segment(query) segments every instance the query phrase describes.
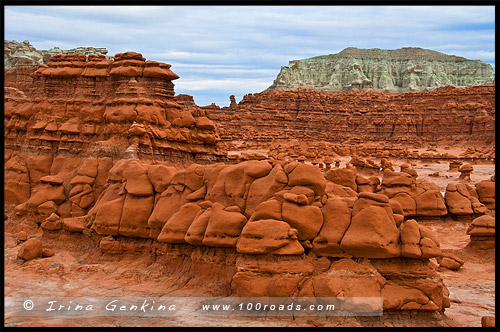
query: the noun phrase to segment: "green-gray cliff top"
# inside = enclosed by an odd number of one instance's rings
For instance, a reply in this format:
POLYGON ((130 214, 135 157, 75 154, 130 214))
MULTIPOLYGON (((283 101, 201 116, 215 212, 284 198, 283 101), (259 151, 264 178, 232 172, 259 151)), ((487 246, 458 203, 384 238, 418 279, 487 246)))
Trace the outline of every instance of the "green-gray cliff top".
POLYGON ((447 54, 432 50, 415 47, 404 47, 400 49, 392 50, 385 50, 377 48, 369 49, 360 49, 353 47, 349 47, 336 54, 332 54, 313 57, 294 61, 330 61, 338 58, 349 57, 364 59, 409 60, 447 61, 463 62, 468 61, 473 61, 462 57, 447 54))
POLYGON ((431 50, 414 47, 405 47, 397 50, 367 49, 361 49, 350 47, 336 54, 324 55, 298 60, 291 60, 287 66, 283 66, 280 72, 269 89, 279 89, 312 88, 320 90, 338 91, 354 89, 369 89, 398 92, 431 90, 446 85, 461 87, 475 85, 495 83, 495 73, 491 65, 479 60, 472 60, 431 50))

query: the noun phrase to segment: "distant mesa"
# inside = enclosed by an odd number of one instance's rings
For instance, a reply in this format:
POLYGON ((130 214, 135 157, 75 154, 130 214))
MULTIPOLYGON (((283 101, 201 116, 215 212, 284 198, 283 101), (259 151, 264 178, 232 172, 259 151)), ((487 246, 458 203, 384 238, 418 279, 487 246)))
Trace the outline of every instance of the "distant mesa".
POLYGON ((368 89, 392 92, 425 91, 448 85, 458 87, 465 87, 486 84, 495 84, 495 74, 492 66, 479 60, 472 60, 431 50, 414 47, 407 47, 395 50, 367 49, 361 49, 350 47, 338 53, 297 60, 291 60, 287 66, 283 66, 280 72, 268 90, 288 90, 298 88, 313 88, 317 90, 328 91, 369 90, 368 89))
MULTIPOLYGON (((108 51, 106 48, 86 47, 79 47, 67 50, 60 49, 59 47, 54 47, 49 50, 38 50, 26 40, 22 42, 6 40, 4 40, 4 69, 13 69, 19 67, 35 67, 41 64, 47 64, 52 56, 58 54, 72 54, 74 53, 83 54, 87 56, 92 54, 97 55, 107 55, 108 51)), ((110 60, 112 57, 107 56, 110 60)))

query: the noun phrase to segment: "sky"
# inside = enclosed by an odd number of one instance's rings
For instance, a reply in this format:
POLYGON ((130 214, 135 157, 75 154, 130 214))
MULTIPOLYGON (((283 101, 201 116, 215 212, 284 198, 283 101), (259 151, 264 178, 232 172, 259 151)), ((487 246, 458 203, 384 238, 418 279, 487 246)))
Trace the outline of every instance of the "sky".
POLYGON ((38 50, 47 50, 56 46, 64 50, 82 46, 103 47, 108 49, 108 55, 129 51, 140 52, 146 59, 172 64, 171 69, 181 77, 174 81, 176 94, 192 94, 197 105, 202 106, 214 103, 219 106, 229 106, 229 95, 235 95, 237 103, 245 94, 261 92, 271 85, 281 69, 292 60, 337 53, 348 47, 391 49, 406 47, 419 47, 489 63, 495 66, 495 6, 489 6, 4 6, 4 40, 28 41, 38 50))

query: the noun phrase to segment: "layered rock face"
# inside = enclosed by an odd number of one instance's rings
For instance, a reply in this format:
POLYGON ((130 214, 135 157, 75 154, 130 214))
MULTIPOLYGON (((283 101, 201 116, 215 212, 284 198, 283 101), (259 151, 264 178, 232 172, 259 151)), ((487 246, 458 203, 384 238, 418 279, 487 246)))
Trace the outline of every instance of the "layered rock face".
POLYGON ((80 47, 68 50, 63 50, 58 47, 55 47, 49 50, 38 50, 26 40, 22 42, 4 40, 4 69, 14 69, 18 67, 24 67, 28 66, 32 67, 36 67, 41 64, 47 64, 52 56, 58 54, 71 54, 75 53, 87 55, 93 54, 96 55, 105 55, 109 52, 106 48, 84 47, 80 47))
POLYGON ((192 97, 183 95, 174 97, 173 81, 179 77, 169 69, 170 65, 146 60, 137 52, 117 53, 114 60, 107 60, 104 55, 61 54, 53 56, 48 65, 42 65, 32 75, 34 80, 32 86, 25 92, 6 86, 5 91, 5 151, 22 151, 31 154, 41 153, 45 154, 75 156, 96 155, 122 159, 125 155, 184 162, 196 160, 200 162, 215 161, 221 156, 216 147, 217 138, 214 124, 208 117, 208 111, 195 105, 192 97))
MULTIPOLYGON (((58 54, 70 54, 77 53, 85 55, 106 55, 109 51, 105 48, 85 47, 80 47, 68 50, 63 50, 57 47, 47 50, 38 50, 26 40, 22 42, 4 40, 4 78, 5 86, 14 87, 23 91, 29 90, 33 83, 33 79, 30 74, 37 69, 38 65, 43 64, 47 64, 52 56, 58 54)), ((112 57, 107 56, 110 60, 112 57)))
POLYGON ((469 246, 481 249, 495 249, 495 218, 488 215, 484 215, 473 220, 467 231, 467 234, 470 235, 470 241, 469 246))
POLYGON ((237 140, 256 141, 274 141, 294 139, 314 141, 343 142, 383 142, 402 143, 445 142, 449 144, 460 141, 476 142, 482 145, 494 144, 495 92, 495 85, 483 85, 466 88, 443 87, 433 91, 398 94, 374 91, 322 92, 312 89, 299 89, 282 91, 272 90, 245 95, 239 104, 212 110, 212 118, 218 122, 221 139, 225 141, 237 140))
POLYGON ((350 47, 338 53, 299 60, 290 61, 288 66, 282 67, 280 72, 269 89, 285 90, 299 88, 312 88, 323 91, 342 91, 354 89, 369 89, 400 92, 413 91, 424 91, 448 85, 462 87, 484 84, 491 84, 495 82, 495 75, 492 66, 479 60, 471 60, 434 51, 420 48, 410 47, 394 50, 368 49, 359 49, 350 47))

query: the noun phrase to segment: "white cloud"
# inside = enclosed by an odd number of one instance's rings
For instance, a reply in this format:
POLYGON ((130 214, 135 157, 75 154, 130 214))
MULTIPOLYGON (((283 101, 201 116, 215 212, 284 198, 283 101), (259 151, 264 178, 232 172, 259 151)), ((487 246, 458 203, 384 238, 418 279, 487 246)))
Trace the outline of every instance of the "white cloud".
POLYGON ((255 92, 259 92, 265 89, 271 84, 266 81, 261 79, 250 79, 246 78, 234 79, 208 79, 198 78, 200 79, 193 78, 189 78, 181 81, 180 80, 176 82, 176 86, 185 90, 190 91, 208 90, 225 89, 233 89, 234 91, 239 93, 244 92, 252 93, 255 92))
POLYGON ((276 76, 276 70, 272 69, 262 69, 251 67, 245 67, 237 65, 228 66, 220 65, 189 64, 176 64, 175 69, 180 72, 182 69, 182 71, 200 75, 201 74, 206 75, 208 74, 220 76, 262 76, 271 77, 276 76))
POLYGON ((491 62, 495 60, 495 52, 477 51, 472 51, 454 50, 450 50, 450 54, 451 53, 455 55, 464 57, 469 59, 474 60, 482 59, 482 61, 487 62, 491 62))
POLYGON ((111 55, 121 52, 134 51, 142 53, 147 59, 172 63, 172 70, 181 76, 176 82, 176 91, 191 91, 195 97, 209 98, 208 92, 213 95, 213 99, 228 102, 228 96, 261 91, 270 85, 282 66, 293 60, 338 52, 347 47, 393 49, 409 46, 428 48, 446 53, 489 62, 494 66, 495 56, 495 6, 245 6, 9 6, 5 6, 5 39, 28 40, 38 49, 49 49, 55 46, 66 49, 82 46, 106 47, 111 55))

